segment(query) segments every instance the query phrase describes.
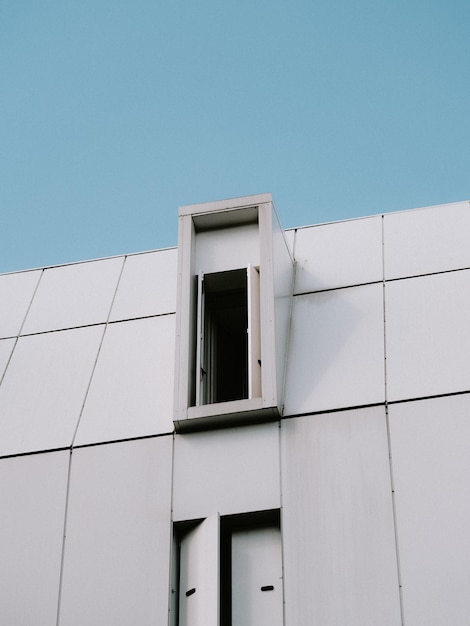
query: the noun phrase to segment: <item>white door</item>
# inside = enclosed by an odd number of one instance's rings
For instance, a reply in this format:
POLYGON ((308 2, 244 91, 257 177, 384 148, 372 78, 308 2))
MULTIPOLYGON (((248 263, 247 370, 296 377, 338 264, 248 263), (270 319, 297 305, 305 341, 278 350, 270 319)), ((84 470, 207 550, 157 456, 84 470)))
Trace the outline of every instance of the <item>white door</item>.
POLYGON ((280 529, 273 527, 235 531, 232 536, 232 626, 283 626, 283 621, 282 563, 280 529))
POLYGON ((179 626, 218 626, 219 622, 219 515, 214 515, 201 522, 182 539, 180 545, 179 617, 179 626))

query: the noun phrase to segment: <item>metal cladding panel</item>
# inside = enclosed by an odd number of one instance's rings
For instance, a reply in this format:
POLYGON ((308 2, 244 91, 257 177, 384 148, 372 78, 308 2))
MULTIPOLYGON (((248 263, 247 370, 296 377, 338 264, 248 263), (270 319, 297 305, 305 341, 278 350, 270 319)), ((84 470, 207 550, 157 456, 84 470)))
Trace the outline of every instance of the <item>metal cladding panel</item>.
POLYGON ((175 314, 108 324, 74 443, 78 445, 172 432, 175 325, 175 314))
POLYGON ((179 613, 178 626, 219 626, 219 582, 220 542, 219 533, 220 523, 218 514, 214 514, 201 522, 181 539, 179 553, 179 613))
POLYGON ((470 306, 470 270, 453 272, 390 282, 386 284, 385 296, 386 318, 387 384, 387 392, 389 401, 470 390, 470 326, 469 322, 470 306))
POLYGON ((12 338, 10 339, 6 339, 0 340, 0 383, 3 376, 9 360, 11 354, 15 344, 16 339, 12 338))
POLYGON ((23 337, 18 340, 0 389, 0 456, 70 446, 79 417, 103 332, 104 326, 90 327, 23 337))
POLYGON ((231 599, 232 611, 232 619, 231 626, 283 626, 283 596, 282 573, 281 538, 279 527, 259 527, 246 530, 237 530, 232 534, 231 553, 232 595, 231 599))
POLYGON ((122 275, 113 305, 110 317, 112 321, 176 312, 177 256, 177 248, 129 256, 126 259, 122 275))
POLYGON ((441 626, 446 623, 455 626, 467 626, 470 622, 470 493, 468 478, 470 474, 470 395, 457 396, 391 405, 389 411, 398 536, 404 609, 404 623, 408 626, 441 626))
POLYGON ((390 279, 470 267, 470 247, 468 243, 468 234, 470 230, 470 202, 461 202, 418 210, 384 215, 384 254, 385 278, 390 279))
POLYGON ((223 515, 276 508, 280 506, 279 458, 279 427, 277 423, 246 427, 184 434, 175 436, 174 482, 173 493, 173 516, 175 521, 195 519, 209 516, 217 512, 223 515))
POLYGON ((19 332, 29 306, 33 297, 34 292, 42 271, 38 270, 0 276, 0 301, 2 304, 0 307, 0 338, 16 336, 19 332))
POLYGON ((294 297, 290 344, 287 373, 284 415, 383 402, 385 397, 384 384, 383 284, 369 285, 317 293, 294 297))
POLYGON ((292 248, 288 248, 288 244, 275 213, 273 219, 272 253, 274 302, 275 336, 275 352, 274 356, 276 368, 276 381, 277 403, 280 409, 282 408, 283 400, 288 342, 292 304, 292 297, 294 286, 294 265, 292 248))
POLYGON ((68 452, 55 452, 46 454, 19 457, 0 460, 0 499, 1 503, 0 562, 0 589, 1 623, 6 625, 25 626, 49 626, 56 623, 59 591, 69 454, 68 452))
POLYGON ((170 510, 172 436, 74 449, 71 473, 59 626, 101 626, 105 624, 116 626, 167 624, 171 533, 170 510))
POLYGON ((401 621, 385 411, 383 407, 372 408, 282 420, 281 451, 283 505, 282 518, 285 584, 285 608, 286 624, 309 626, 313 624, 360 626, 368 625, 399 626, 401 621))
POLYGON ((295 256, 297 263, 295 293, 303 293, 379 281, 383 280, 382 257, 382 216, 374 217, 298 229, 296 237, 295 256))
POLYGON ((250 264, 256 266, 260 266, 259 235, 258 224, 247 224, 230 228, 201 232, 197 234, 195 245, 195 262, 194 267, 196 275, 201 271, 205 273, 224 271, 243 268, 250 264))
POLYGON ((105 322, 108 317, 123 262, 123 257, 50 268, 45 270, 22 330, 22 334, 28 334, 52 330, 56 330, 105 322))
POLYGON ((289 230, 284 230, 284 234, 288 247, 292 254, 294 253, 294 249, 296 236, 296 229, 287 229, 289 230))

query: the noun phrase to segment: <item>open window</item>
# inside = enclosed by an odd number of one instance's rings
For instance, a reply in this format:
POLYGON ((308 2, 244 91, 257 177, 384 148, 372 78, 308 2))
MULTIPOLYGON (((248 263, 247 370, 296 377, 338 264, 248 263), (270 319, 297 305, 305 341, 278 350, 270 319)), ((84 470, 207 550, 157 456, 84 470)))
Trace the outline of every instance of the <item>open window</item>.
POLYGON ((282 414, 286 356, 293 286, 294 266, 290 251, 276 215, 270 193, 179 208, 178 270, 176 325, 174 425, 177 431, 182 432, 275 420, 282 414))
POLYGON ((283 626, 283 593, 280 521, 279 510, 272 510, 220 517, 215 515, 205 519, 175 524, 175 547, 172 598, 172 613, 171 626, 240 626, 268 624, 272 626, 283 626))
POLYGON ((215 273, 200 274, 197 278, 196 329, 193 406, 227 402, 261 396, 261 362, 259 268, 248 266, 247 268, 215 273))

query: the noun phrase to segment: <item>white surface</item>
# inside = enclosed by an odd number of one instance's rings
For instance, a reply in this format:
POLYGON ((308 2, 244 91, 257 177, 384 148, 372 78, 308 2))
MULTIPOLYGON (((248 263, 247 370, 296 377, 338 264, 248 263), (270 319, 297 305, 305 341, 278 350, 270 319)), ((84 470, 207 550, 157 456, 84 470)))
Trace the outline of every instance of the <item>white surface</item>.
POLYGON ((45 270, 31 307, 22 330, 22 334, 26 334, 106 322, 124 259, 124 257, 115 258, 57 267, 45 270))
POLYGON ((324 626, 401 626, 386 425, 384 408, 380 407, 284 420, 281 425, 283 510, 282 515, 284 558, 286 624, 305 626, 320 624, 324 626))
POLYGON ((196 214, 214 212, 222 212, 236 208, 243 208, 272 202, 272 193, 263 193, 248 196, 244 196, 215 201, 204 203, 200 203, 192 205, 186 205, 179 207, 179 215, 196 214))
POLYGON ((4 339, 0 340, 0 383, 8 363, 8 359, 9 359, 15 344, 16 339, 12 338, 13 339, 4 339))
POLYGON ((232 538, 232 626, 283 626, 282 560, 281 555, 281 544, 280 529, 267 527, 234 532, 232 538), (261 591, 261 587, 271 585, 275 588, 269 591, 261 591))
POLYGON ((218 626, 219 622, 219 517, 217 513, 200 523, 181 540, 180 551, 179 621, 177 626, 218 626), (186 592, 195 588, 195 592, 186 597, 186 592))
POLYGON ((171 534, 170 513, 171 459, 172 436, 73 450, 62 592, 60 626, 127 626, 131 625, 150 626, 167 624, 168 612, 169 556, 171 534))
POLYGON ((193 262, 194 252, 193 254, 194 223, 190 217, 180 217, 178 227, 178 264, 175 348, 175 375, 174 398, 174 420, 186 419, 194 372, 190 365, 190 354, 194 354, 196 346, 196 341, 191 330, 193 328, 194 312, 197 308, 197 288, 195 284, 193 262))
POLYGON ((292 256, 294 259, 294 250, 296 234, 296 229, 290 229, 284 231, 284 235, 289 249, 292 256))
MULTIPOLYGON (((288 246, 275 214, 273 214, 273 222, 272 255, 274 303, 274 313, 268 313, 268 319, 265 323, 274 315, 275 327, 275 354, 274 358, 275 392, 274 401, 282 413, 286 365, 286 360, 288 352, 288 343, 292 305, 292 297, 294 286, 294 269, 293 252, 288 246)), ((267 355, 263 355, 265 362, 267 355)))
POLYGON ((384 401, 384 381, 383 292, 382 283, 294 297, 292 322, 285 399, 285 415, 380 402, 384 401))
POLYGON ((390 282, 386 284, 386 340, 387 362, 387 388, 388 400, 413 398, 470 389, 470 270, 449 273, 390 282))
POLYGON ((19 333, 21 325, 24 320, 28 307, 31 302, 35 289, 41 274, 41 270, 16 273, 0 276, 0 338, 15 336, 19 333))
POLYGON ((0 500, 1 504, 0 539, 0 591, 1 623, 6 626, 50 626, 56 624, 64 522, 69 452, 56 452, 52 453, 5 459, 0 459, 0 500))
MULTIPOLYGON (((258 232, 256 224, 196 233, 192 219, 188 213, 179 219, 179 271, 176 337, 175 408, 175 419, 179 421, 186 419, 188 415, 188 404, 191 395, 190 382, 192 369, 188 360, 195 343, 192 330, 194 322, 190 316, 196 309, 195 302, 196 298, 194 277, 200 272, 213 272, 245 267, 249 264, 260 267, 260 279, 261 349, 263 366, 262 377, 262 399, 264 408, 277 406, 279 399, 276 388, 276 365, 275 348, 277 320, 274 309, 274 298, 272 228, 272 208, 270 203, 258 205, 258 232)), ((279 351, 282 359, 282 344, 279 351)), ((216 225, 222 223, 215 220, 216 225)))
POLYGON ((172 432, 175 325, 175 315, 171 314, 157 317, 110 324, 107 328, 76 436, 75 445, 122 439, 134 437, 172 432))
MULTIPOLYGON (((205 298, 203 286, 204 274, 200 271, 197 276, 197 302, 196 325, 196 336, 193 338, 196 345, 196 357, 194 370, 195 400, 196 406, 198 407, 205 403, 206 396, 208 395, 207 382, 203 374, 203 363, 205 363, 205 356, 204 351, 205 343, 204 339, 205 323, 205 298)), ((191 351, 186 357, 189 362, 192 357, 191 351)))
POLYGON ((462 268, 470 267, 470 247, 468 241, 468 235, 470 231, 470 202, 462 202, 417 210, 384 215, 384 244, 385 278, 389 279, 462 268))
POLYGON ((248 398, 261 397, 261 340, 260 317, 260 282, 259 271, 249 265, 247 269, 248 325, 247 331, 248 337, 248 398))
POLYGON ((263 425, 187 434, 175 436, 175 451, 173 505, 174 520, 179 521, 207 517, 218 511, 221 515, 276 508, 280 507, 279 456, 279 428, 277 423, 263 425))
POLYGON ((205 273, 210 273, 244 268, 249 264, 256 266, 260 266, 260 249, 258 224, 250 224, 230 228, 213 230, 197 233, 195 239, 195 262, 194 267, 196 275, 201 271, 205 273))
POLYGON ((136 255, 131 255, 126 258, 123 271, 110 316, 111 321, 175 312, 176 308, 177 260, 177 248, 136 255))
POLYGON ((398 534, 403 592, 405 625, 410 626, 441 626, 445 625, 466 626, 470 623, 470 493, 469 481, 470 471, 470 395, 457 396, 392 405, 389 409, 398 534))
POLYGON ((4 455, 70 446, 72 438, 80 413, 103 331, 103 325, 87 328, 49 333, 27 337, 21 337, 18 341, 0 389, 0 454, 4 455))
POLYGON ((382 259, 382 216, 372 217, 305 228, 299 228, 296 235, 295 256, 297 263, 295 293, 302 293, 379 281, 383 280, 382 259))

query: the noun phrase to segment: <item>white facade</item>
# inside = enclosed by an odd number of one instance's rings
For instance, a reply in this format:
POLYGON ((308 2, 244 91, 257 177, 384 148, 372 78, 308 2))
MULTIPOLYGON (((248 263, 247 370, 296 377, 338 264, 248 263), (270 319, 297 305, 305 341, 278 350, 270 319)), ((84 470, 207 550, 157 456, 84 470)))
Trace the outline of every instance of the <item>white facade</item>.
MULTIPOLYGON (((178 256, 176 248, 0 276, 0 623, 18 626, 168 626, 400 626, 468 626, 470 622, 470 306, 470 203, 458 203, 290 230, 283 233, 295 261, 295 282, 289 308, 287 349, 272 348, 272 372, 282 358, 287 365, 277 413, 245 415, 241 424, 233 414, 228 429, 220 421, 175 432, 174 414, 177 318, 178 256)), ((228 234, 202 227, 197 253, 203 264, 212 245, 223 266, 228 234)), ((251 264, 257 249, 251 234, 230 253, 239 266, 251 264)), ((265 194, 230 205, 234 210, 271 201, 265 194)))

